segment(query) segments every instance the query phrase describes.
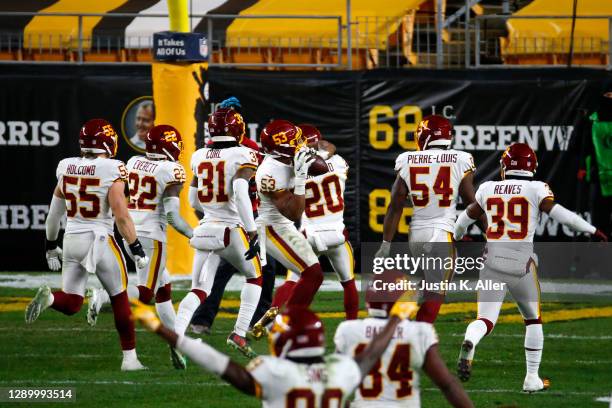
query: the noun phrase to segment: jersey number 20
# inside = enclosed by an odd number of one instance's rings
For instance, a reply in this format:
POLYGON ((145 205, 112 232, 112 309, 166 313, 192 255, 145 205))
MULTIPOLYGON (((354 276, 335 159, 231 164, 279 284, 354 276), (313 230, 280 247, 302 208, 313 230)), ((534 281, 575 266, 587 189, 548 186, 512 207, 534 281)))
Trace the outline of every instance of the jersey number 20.
POLYGON ((344 201, 342 196, 340 182, 338 176, 335 174, 331 174, 321 180, 320 184, 313 181, 308 181, 305 188, 313 193, 305 199, 305 212, 307 217, 311 218, 325 215, 325 209, 326 207, 329 213, 336 213, 344 209, 344 201), (331 186, 334 185, 334 192, 332 192, 331 186), (322 197, 324 198, 324 202, 320 202, 322 197))

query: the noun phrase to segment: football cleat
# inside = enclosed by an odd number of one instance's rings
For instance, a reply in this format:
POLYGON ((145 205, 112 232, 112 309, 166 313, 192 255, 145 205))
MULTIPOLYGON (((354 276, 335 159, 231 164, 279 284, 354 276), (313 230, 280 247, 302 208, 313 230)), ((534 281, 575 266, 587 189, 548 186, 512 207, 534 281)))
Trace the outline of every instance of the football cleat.
POLYGON ((251 329, 247 334, 247 336, 255 340, 259 340, 268 334, 267 326, 274 321, 274 320, 279 313, 279 307, 271 307, 258 322, 255 323, 251 329))
POLYGON ((233 331, 227 339, 227 345, 236 350, 237 350, 250 359, 257 357, 257 354, 253 350, 249 344, 248 340, 246 338, 239 335, 233 331))
POLYGON ((121 371, 134 371, 147 370, 148 368, 141 364, 141 362, 136 358, 124 358, 121 365, 121 371))
POLYGON ((173 365, 175 369, 180 370, 186 370, 187 366, 186 358, 175 348, 170 346, 170 350, 171 360, 173 365))
POLYGON ((471 375, 472 360, 469 357, 474 347, 472 342, 466 339, 462 344, 460 351, 459 359, 457 366, 457 375, 461 381, 465 382, 469 380, 471 375))
POLYGON ((527 374, 524 381, 523 388, 523 392, 532 393, 547 390, 550 386, 550 381, 548 378, 540 379, 537 374, 527 374))
POLYGON ((102 306, 100 292, 105 289, 98 289, 88 288, 86 291, 85 296, 88 302, 87 312, 86 316, 88 324, 92 327, 96 325, 98 315, 102 306))
POLYGON ((35 321, 39 317, 41 313, 51 305, 51 289, 46 285, 40 287, 37 292, 35 296, 32 300, 27 306, 25 312, 25 322, 29 324, 35 321))

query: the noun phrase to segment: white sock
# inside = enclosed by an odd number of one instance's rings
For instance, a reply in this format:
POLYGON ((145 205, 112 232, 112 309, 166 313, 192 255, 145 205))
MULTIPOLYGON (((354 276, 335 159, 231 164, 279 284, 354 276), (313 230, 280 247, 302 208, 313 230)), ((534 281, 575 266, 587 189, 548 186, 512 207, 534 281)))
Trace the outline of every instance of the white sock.
POLYGON ((197 295, 190 291, 181 302, 179 306, 178 312, 176 316, 175 325, 175 332, 180 335, 184 334, 188 326, 195 311, 199 306, 201 302, 197 295))
POLYGON ((123 359, 126 360, 132 360, 137 359, 136 349, 131 349, 129 350, 123 350, 123 359))
POLYGON ((472 361, 475 351, 476 347, 482 338, 486 335, 487 331, 487 327, 483 320, 475 320, 469 324, 466 330, 465 337, 464 339, 472 342, 474 346, 468 355, 468 359, 472 361))
POLYGON ((526 326, 525 341, 524 345, 525 351, 527 374, 533 374, 538 375, 539 368, 541 360, 544 340, 542 324, 531 324, 526 326))
POLYGON ((129 284, 127 287, 127 293, 129 298, 132 299, 139 299, 140 293, 137 286, 129 284))
POLYGON ((175 330, 175 324, 176 314, 171 300, 159 303, 155 303, 155 306, 160 319, 165 327, 171 330, 175 330))
MULTIPOLYGON (((104 289, 102 289, 98 291, 98 296, 99 300, 98 305, 99 303, 100 309, 103 305, 111 303, 110 302, 110 297, 106 290, 104 289)), ((129 290, 129 285, 128 288, 129 290)), ((128 294, 129 296, 129 291, 128 294)))
POLYGON ((238 315, 234 330, 236 334, 243 337, 245 336, 256 309, 262 290, 261 286, 249 283, 245 283, 242 289, 240 297, 241 301, 238 315))
POLYGON ((50 292, 48 297, 47 300, 45 307, 44 307, 45 309, 49 307, 53 304, 54 300, 54 296, 52 292, 50 292))

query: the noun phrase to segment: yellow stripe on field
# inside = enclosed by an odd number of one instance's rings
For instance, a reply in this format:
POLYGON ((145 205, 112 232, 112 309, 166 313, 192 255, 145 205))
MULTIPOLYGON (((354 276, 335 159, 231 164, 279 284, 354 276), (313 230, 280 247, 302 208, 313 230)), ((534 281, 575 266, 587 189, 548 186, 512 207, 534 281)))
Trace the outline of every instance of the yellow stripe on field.
MULTIPOLYGON (((612 307, 604 307, 598 308, 592 307, 594 308, 587 308, 564 310, 546 311, 542 313, 542 319, 545 323, 561 321, 579 320, 583 319, 602 318, 608 318, 612 317, 612 307)), ((522 323, 524 318, 519 314, 515 314, 511 315, 503 315, 499 317, 498 322, 501 323, 522 323)))
MULTIPOLYGON (((542 318, 545 323, 563 321, 567 321, 598 318, 612 318, 612 306, 605 307, 592 307, 576 309, 566 309, 543 311, 542 318)), ((31 297, 18 297, 6 296, 0 298, 0 313, 7 312, 19 312, 24 311, 27 304, 31 301, 31 297)), ((440 315, 445 315, 465 313, 471 313, 475 315, 477 308, 476 303, 452 303, 443 305, 440 311, 440 315)), ((522 315, 517 314, 500 315, 497 323, 523 323, 522 315)), ((221 301, 221 308, 232 309, 238 309, 240 305, 240 299, 230 299, 221 301)), ((345 318, 345 313, 342 311, 338 312, 322 312, 318 314, 322 318, 345 318)), ((238 313, 222 311, 218 315, 219 318, 226 319, 236 319, 238 313)), ((516 309, 516 305, 509 303, 502 306, 502 310, 516 309)), ((362 310, 358 313, 359 318, 367 317, 367 312, 362 310)), ((555 304, 553 303, 545 303, 544 306, 555 304)), ((177 308, 179 303, 177 302, 174 307, 177 308)))

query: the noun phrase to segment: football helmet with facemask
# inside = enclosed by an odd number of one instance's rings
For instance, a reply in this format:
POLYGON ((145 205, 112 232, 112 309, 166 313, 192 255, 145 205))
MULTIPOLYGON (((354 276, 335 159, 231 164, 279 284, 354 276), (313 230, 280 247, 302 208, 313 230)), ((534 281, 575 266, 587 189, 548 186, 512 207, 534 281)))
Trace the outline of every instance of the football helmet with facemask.
POLYGON ((310 358, 323 356, 325 349, 324 327, 318 316, 307 308, 303 306, 289 306, 285 311, 277 315, 269 332, 268 338, 271 354, 277 357, 284 358, 310 358))
POLYGON ((532 177, 534 176, 538 165, 536 153, 534 151, 530 146, 524 143, 512 143, 504 152, 500 160, 502 179, 509 175, 513 176, 532 177))
POLYGON ((241 114, 231 108, 220 108, 208 117, 208 130, 213 142, 234 141, 239 141, 245 133, 245 123, 241 114))
POLYGON ((323 139, 322 135, 318 128, 313 125, 309 124, 300 124, 296 126, 301 129, 303 137, 305 138, 308 145, 311 145, 317 143, 323 139))
POLYGON ((145 139, 146 151, 146 156, 151 159, 165 159, 173 161, 178 161, 183 150, 183 146, 182 137, 175 127, 168 125, 156 125, 148 133, 145 139))
POLYGON ((79 142, 81 153, 108 154, 111 158, 116 156, 118 144, 118 136, 112 125, 107 121, 103 119, 92 119, 88 121, 81 127, 79 135, 79 142))
POLYGON ((416 131, 416 137, 419 150, 425 150, 429 148, 438 147, 448 148, 451 144, 453 135, 454 133, 452 124, 449 120, 439 115, 429 115, 422 120, 419 124, 416 131))
POLYGON ((303 135, 301 129, 290 122, 286 120, 274 120, 266 125, 260 134, 260 139, 263 150, 265 154, 275 157, 286 157, 293 158, 298 150, 306 145, 306 140, 303 135))

